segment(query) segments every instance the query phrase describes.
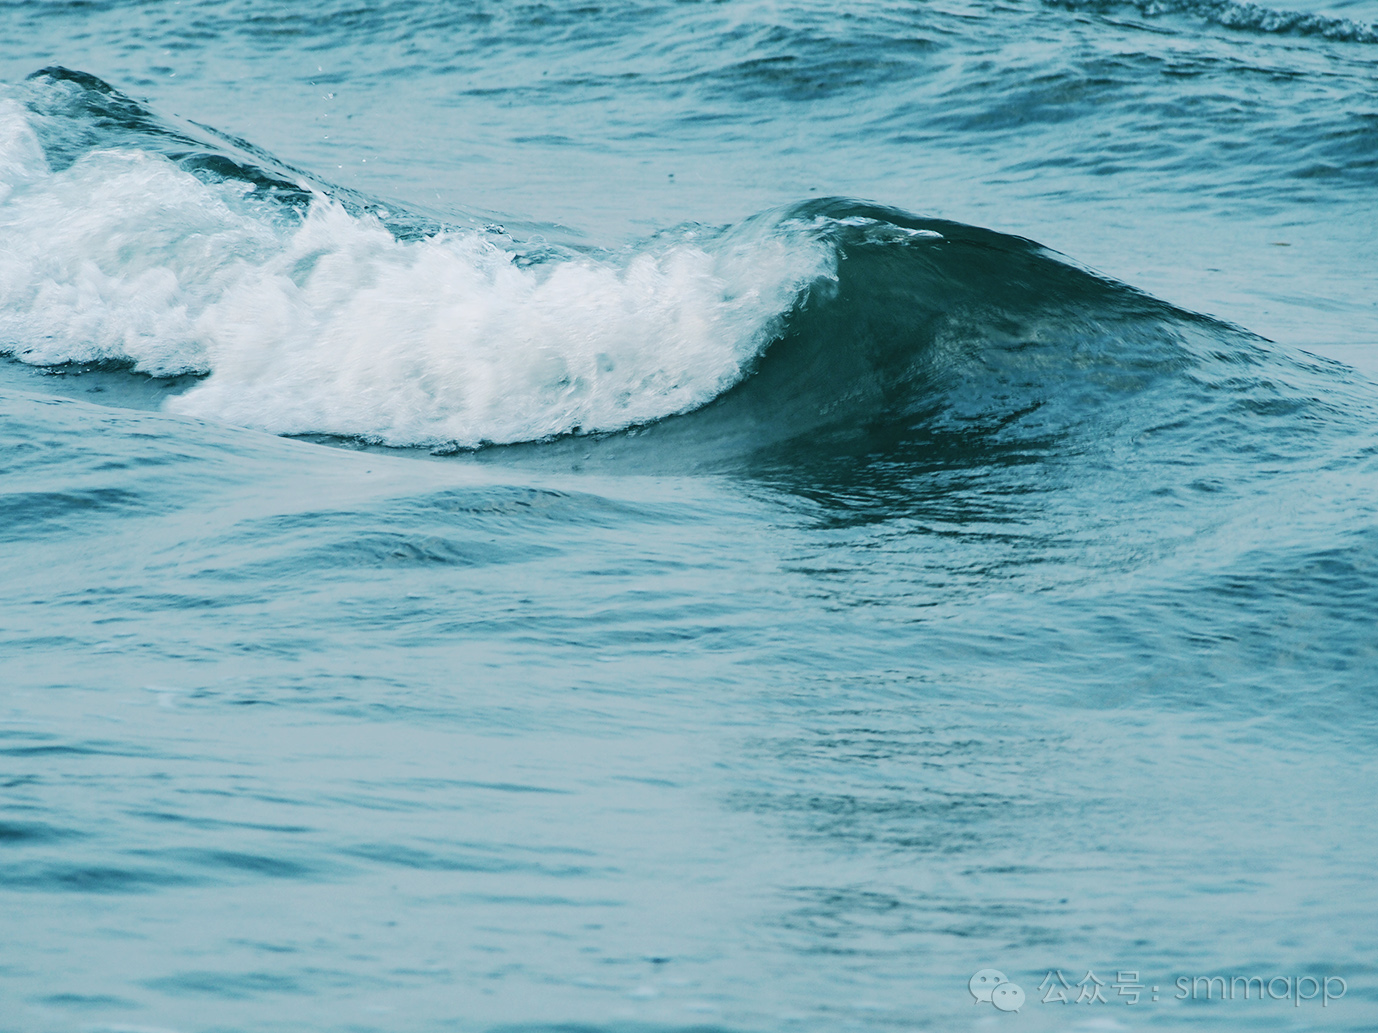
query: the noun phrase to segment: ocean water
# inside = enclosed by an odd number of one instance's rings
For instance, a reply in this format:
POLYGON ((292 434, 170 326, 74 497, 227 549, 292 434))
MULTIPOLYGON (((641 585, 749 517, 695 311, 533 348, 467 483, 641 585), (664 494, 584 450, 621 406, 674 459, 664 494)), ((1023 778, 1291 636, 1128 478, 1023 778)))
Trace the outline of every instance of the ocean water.
POLYGON ((0 10, 0 1023, 3 1031, 535 1031, 1370 1030, 1378 1026, 1378 119, 1378 2, 1293 0, 1287 9, 1219 0, 487 3, 223 0, 7 0, 0 10))

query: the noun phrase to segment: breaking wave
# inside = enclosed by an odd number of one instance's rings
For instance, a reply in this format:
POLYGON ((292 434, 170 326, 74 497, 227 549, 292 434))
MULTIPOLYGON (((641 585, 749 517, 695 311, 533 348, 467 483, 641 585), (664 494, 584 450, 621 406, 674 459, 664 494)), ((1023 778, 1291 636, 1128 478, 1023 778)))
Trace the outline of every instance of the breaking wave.
POLYGON ((336 196, 324 186, 212 150, 91 76, 47 69, 0 103, 0 347, 29 364, 120 363, 157 377, 197 372, 207 379, 168 404, 175 411, 286 433, 324 433, 398 444, 525 442, 573 432, 614 430, 697 408, 735 383, 779 330, 782 318, 809 285, 830 275, 830 255, 807 238, 754 227, 723 234, 689 227, 619 253, 582 252, 512 241, 499 229, 435 228, 430 233, 400 232, 383 221, 393 213, 336 196))
POLYGON ((748 450, 801 437, 845 439, 871 427, 983 427, 1049 435, 1098 425, 1138 406, 1144 425, 1219 411, 1218 385, 1230 384, 1264 408, 1285 397, 1309 405, 1253 335, 1180 310, 1085 270, 1023 238, 834 197, 785 206, 723 230, 688 225, 615 253, 517 240, 497 226, 442 226, 324 184, 231 137, 165 119, 87 74, 47 68, 0 99, 0 350, 35 366, 105 365, 165 378, 190 374, 200 379, 163 403, 171 411, 287 434, 336 436, 389 445, 455 450, 646 428, 654 440, 684 433, 748 450))

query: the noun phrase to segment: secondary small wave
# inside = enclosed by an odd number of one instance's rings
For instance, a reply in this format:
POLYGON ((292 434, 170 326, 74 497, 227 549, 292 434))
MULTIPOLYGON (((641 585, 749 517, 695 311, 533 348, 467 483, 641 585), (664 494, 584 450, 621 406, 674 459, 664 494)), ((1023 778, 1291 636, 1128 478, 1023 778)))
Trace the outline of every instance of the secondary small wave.
POLYGON ((1307 12, 1273 8, 1252 3, 1240 3, 1233 0, 1050 0, 1054 5, 1081 10, 1106 11, 1127 7, 1136 8, 1143 16, 1184 15, 1233 29, 1275 34, 1318 37, 1336 41, 1367 44, 1378 44, 1378 25, 1367 25, 1348 19, 1307 12))

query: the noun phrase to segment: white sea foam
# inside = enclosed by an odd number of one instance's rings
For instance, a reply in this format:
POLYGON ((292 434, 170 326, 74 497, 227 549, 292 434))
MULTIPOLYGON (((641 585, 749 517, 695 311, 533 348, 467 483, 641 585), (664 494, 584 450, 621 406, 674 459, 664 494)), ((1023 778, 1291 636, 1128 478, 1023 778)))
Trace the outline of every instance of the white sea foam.
POLYGON ((36 135, 25 116, 22 107, 12 99, 0 97, 0 205, 6 200, 17 186, 25 185, 37 176, 47 175, 48 167, 36 135))
POLYGON ((358 218, 321 196, 303 221, 271 218, 247 204, 237 184, 206 184, 160 156, 129 150, 96 151, 58 172, 49 170, 21 108, 7 101, 0 109, 0 348, 31 364, 128 360, 147 374, 208 373, 207 380, 167 404, 176 411, 279 432, 353 435, 393 444, 516 442, 576 431, 613 430, 697 408, 734 384, 773 335, 801 289, 830 271, 830 253, 806 240, 772 233, 697 241, 691 236, 609 258, 582 257, 524 267, 480 233, 456 233, 402 242, 372 217, 358 218))

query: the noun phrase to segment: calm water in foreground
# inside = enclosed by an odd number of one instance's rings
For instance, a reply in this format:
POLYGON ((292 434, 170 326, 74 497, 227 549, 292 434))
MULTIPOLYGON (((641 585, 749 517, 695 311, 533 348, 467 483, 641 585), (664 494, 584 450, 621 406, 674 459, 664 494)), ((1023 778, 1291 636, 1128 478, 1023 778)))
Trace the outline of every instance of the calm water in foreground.
POLYGON ((0 12, 0 1003, 0 1031, 456 1031, 1369 1030, 1378 1026, 1378 629, 1378 2, 1303 0, 1287 11, 1213 0, 889 3, 514 3, 12 0, 0 12))

